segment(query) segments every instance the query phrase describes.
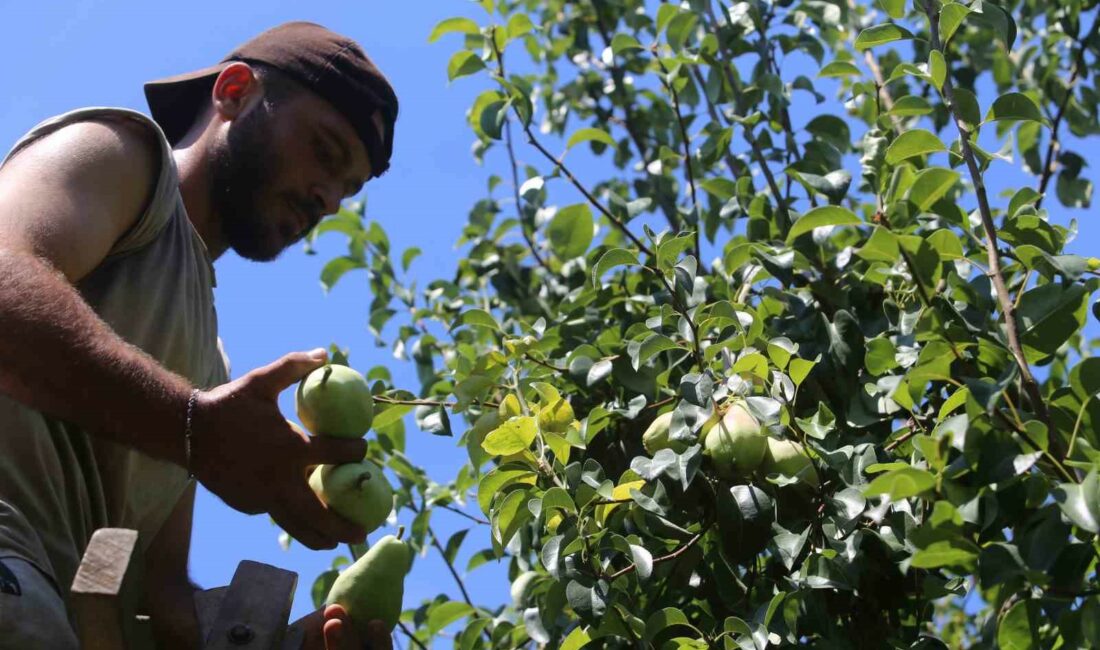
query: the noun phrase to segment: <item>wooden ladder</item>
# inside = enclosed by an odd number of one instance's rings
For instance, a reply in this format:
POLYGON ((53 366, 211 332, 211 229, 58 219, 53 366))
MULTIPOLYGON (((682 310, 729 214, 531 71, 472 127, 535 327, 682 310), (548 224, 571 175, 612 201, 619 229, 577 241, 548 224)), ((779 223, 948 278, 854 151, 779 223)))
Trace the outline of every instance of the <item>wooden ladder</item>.
MULTIPOLYGON (((72 585, 71 594, 81 647, 86 650, 155 650, 149 618, 139 613, 141 572, 143 566, 137 541, 137 531, 119 528, 103 528, 94 532, 72 585)), ((301 620, 287 626, 297 580, 297 573, 261 563, 246 560, 239 563, 230 585, 204 590, 195 594, 195 607, 206 650, 299 650, 304 633, 301 620)))

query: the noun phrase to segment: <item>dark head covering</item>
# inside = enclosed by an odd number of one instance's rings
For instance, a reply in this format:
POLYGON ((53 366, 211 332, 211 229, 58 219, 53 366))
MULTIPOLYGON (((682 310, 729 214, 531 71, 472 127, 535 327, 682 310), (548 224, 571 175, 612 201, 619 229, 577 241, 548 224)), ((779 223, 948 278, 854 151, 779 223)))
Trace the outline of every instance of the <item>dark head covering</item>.
POLYGON ((258 63, 273 67, 330 102, 354 127, 365 146, 371 162, 373 177, 379 176, 388 168, 393 148, 394 125, 398 110, 397 97, 388 80, 355 42, 314 23, 298 21, 283 24, 264 32, 240 46, 216 65, 188 73, 150 82, 143 87, 153 117, 172 144, 177 143, 191 126, 204 102, 208 101, 213 83, 219 73, 232 62, 258 63), (380 110, 386 133, 379 134, 373 117, 380 110))

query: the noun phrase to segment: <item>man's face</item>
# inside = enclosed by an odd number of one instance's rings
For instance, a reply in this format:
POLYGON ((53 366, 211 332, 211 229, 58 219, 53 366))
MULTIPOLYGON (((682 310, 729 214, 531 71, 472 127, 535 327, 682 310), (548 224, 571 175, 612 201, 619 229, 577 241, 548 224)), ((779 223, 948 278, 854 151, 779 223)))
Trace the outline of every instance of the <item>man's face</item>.
POLYGON ((225 137, 214 149, 211 167, 211 207, 220 220, 223 234, 228 246, 244 258, 257 261, 272 261, 286 248, 302 239, 321 218, 338 210, 341 200, 357 193, 371 172, 366 150, 350 122, 324 99, 306 90, 281 97, 273 103, 261 101, 235 118, 229 126, 225 137))

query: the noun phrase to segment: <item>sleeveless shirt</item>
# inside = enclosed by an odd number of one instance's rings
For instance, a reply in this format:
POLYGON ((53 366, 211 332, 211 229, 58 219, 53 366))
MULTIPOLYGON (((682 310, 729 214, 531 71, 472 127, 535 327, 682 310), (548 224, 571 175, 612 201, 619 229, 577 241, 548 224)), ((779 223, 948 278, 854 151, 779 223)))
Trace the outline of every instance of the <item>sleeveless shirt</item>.
MULTIPOLYGON (((0 557, 18 557, 31 562, 51 576, 68 607, 71 584, 92 533, 103 526, 137 529, 139 542, 145 551, 190 481, 183 468, 128 447, 88 434, 75 424, 50 417, 0 393, 0 557)), ((85 120, 130 120, 145 125, 159 142, 160 166, 152 199, 139 219, 115 244, 105 259, 74 286, 86 302, 122 339, 148 353, 165 368, 187 378, 195 387, 210 388, 228 381, 229 369, 218 335, 213 289, 216 282, 213 263, 203 242, 189 220, 179 189, 179 177, 169 142, 153 119, 130 109, 93 107, 76 110, 42 121, 15 144, 0 167, 28 145, 68 125, 85 120)), ((181 422, 165 422, 163 426, 182 429, 181 422)))

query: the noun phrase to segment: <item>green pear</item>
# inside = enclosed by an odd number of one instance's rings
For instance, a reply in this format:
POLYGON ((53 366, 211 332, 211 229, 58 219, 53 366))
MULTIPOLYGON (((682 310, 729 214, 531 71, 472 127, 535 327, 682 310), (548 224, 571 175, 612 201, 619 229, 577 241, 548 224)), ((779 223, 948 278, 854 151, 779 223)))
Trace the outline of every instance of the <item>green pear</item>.
POLYGON ((358 372, 350 367, 337 364, 327 364, 310 373, 300 381, 296 394, 296 408, 298 417, 306 428, 314 434, 351 438, 361 438, 370 429, 373 419, 373 397, 366 379, 358 372))
POLYGON ((670 448, 678 454, 683 453, 690 444, 685 440, 669 440, 669 433, 673 412, 669 411, 658 416, 649 426, 643 434, 642 439, 643 446, 651 456, 661 449, 670 448))
POLYGON ((704 439, 705 453, 710 456, 719 475, 728 479, 751 474, 763 461, 767 448, 768 437, 761 433, 761 426, 742 402, 734 402, 727 409, 720 420, 711 425, 709 429, 704 424, 704 439))
POLYGON ((346 518, 364 527, 369 534, 383 524, 393 508, 393 492, 380 467, 367 459, 356 463, 317 466, 309 478, 310 487, 327 506, 346 518))
POLYGON ((767 474, 776 473, 786 477, 797 477, 803 486, 816 489, 820 484, 816 469, 801 444, 793 441, 767 438, 767 451, 764 457, 763 469, 767 474))
POLYGON ((391 630, 396 626, 402 609, 404 580, 411 563, 412 555, 408 546, 396 536, 388 535, 378 540, 364 555, 337 576, 325 600, 325 604, 339 604, 345 609, 362 638, 368 638, 367 624, 373 620, 380 620, 391 630))

